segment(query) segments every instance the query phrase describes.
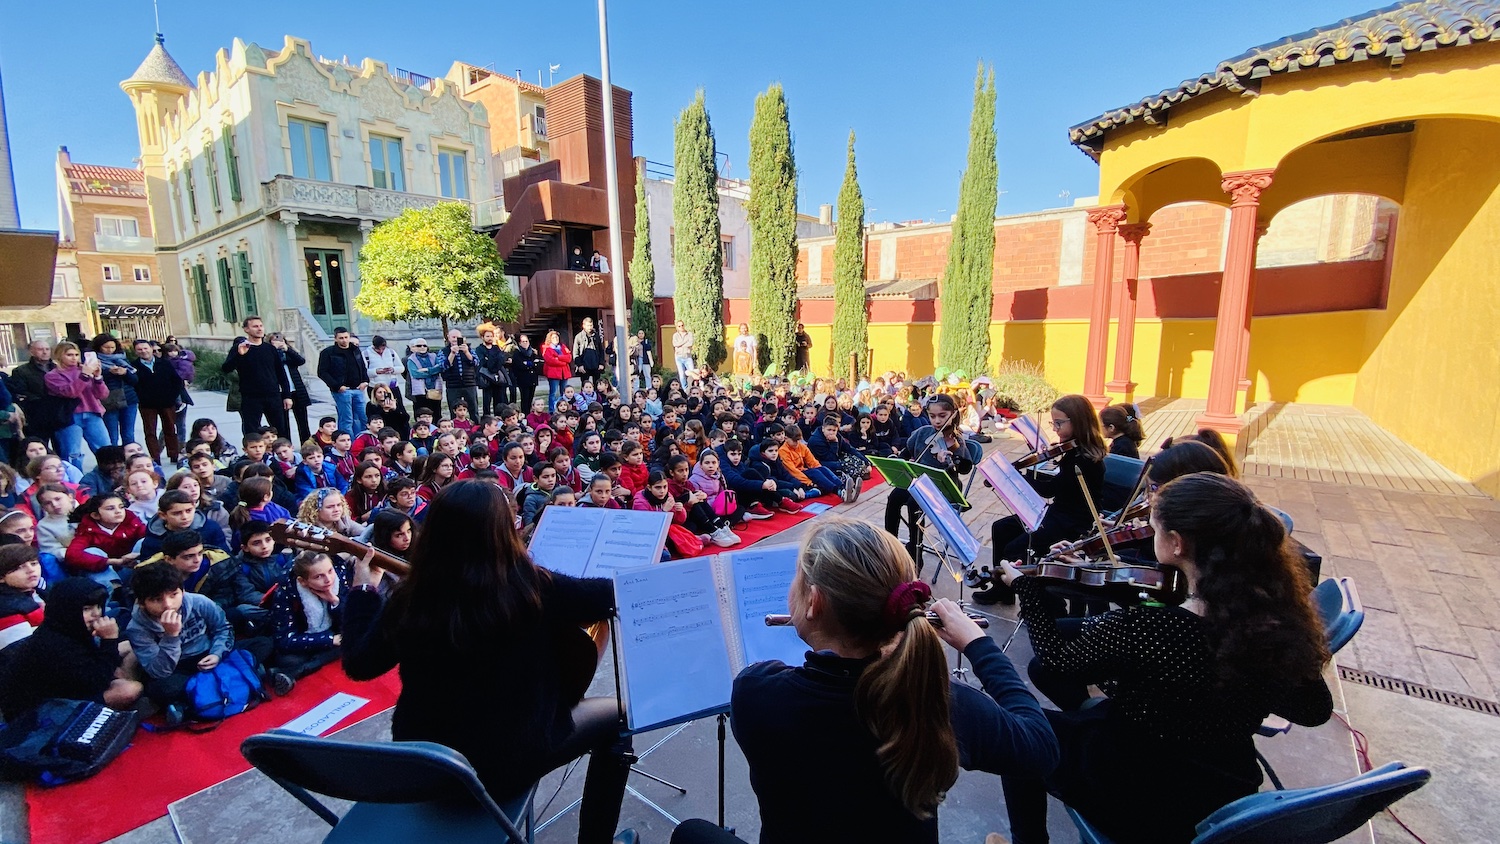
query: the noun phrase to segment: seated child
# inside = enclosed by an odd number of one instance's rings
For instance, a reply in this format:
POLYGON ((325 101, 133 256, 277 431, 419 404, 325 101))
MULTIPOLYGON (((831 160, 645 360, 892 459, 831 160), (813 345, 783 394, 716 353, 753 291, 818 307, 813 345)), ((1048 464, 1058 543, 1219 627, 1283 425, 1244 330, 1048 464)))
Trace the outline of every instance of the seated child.
POLYGON ((314 445, 304 445, 301 449, 301 462, 294 469, 290 484, 295 496, 302 498, 314 491, 323 488, 335 488, 342 492, 347 491, 349 486, 349 478, 337 472, 331 464, 327 463, 322 449, 314 445))
POLYGON ((125 491, 129 499, 127 508, 134 513, 144 522, 149 522, 157 514, 157 501, 161 495, 160 480, 153 470, 147 469, 127 470, 125 491))
POLYGON ((277 670, 295 678, 300 678, 340 658, 343 598, 349 589, 352 567, 336 566, 332 558, 324 553, 308 551, 298 555, 291 571, 284 577, 273 598, 273 617, 275 628, 275 655, 272 663, 277 670))
POLYGON ((105 492, 94 496, 73 511, 69 518, 76 526, 76 532, 65 553, 64 568, 69 574, 89 577, 106 586, 119 579, 116 567, 133 565, 139 555, 132 549, 146 535, 146 525, 133 513, 128 510, 122 496, 115 492, 105 492))
POLYGON ((205 546, 228 553, 229 542, 222 528, 199 509, 191 494, 182 490, 169 490, 158 499, 158 512, 147 527, 145 535, 136 549, 139 559, 147 559, 160 551, 165 536, 174 531, 192 530, 200 536, 205 546))
POLYGON ((26 544, 16 542, 0 547, 0 650, 26 638, 42 623, 46 606, 43 599, 46 588, 37 550, 26 544))
POLYGON ((15 719, 50 698, 93 701, 114 709, 127 710, 135 706, 142 693, 142 684, 132 678, 137 662, 121 641, 117 620, 103 613, 107 595, 106 587, 88 578, 73 577, 54 584, 48 595, 48 611, 34 633, 5 652, 5 659, 0 662, 0 709, 7 719, 15 719))

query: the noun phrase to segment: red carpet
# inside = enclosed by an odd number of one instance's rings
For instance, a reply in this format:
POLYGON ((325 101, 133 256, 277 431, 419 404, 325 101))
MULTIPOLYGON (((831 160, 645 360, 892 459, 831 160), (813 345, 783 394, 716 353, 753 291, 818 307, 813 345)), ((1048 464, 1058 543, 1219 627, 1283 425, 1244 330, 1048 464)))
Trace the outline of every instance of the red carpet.
MULTIPOLYGON (((801 522, 814 518, 813 514, 789 514, 777 512, 771 518, 745 522, 744 527, 736 528, 735 533, 743 540, 740 544, 728 549, 709 544, 699 556, 708 556, 719 552, 732 551, 748 547, 756 542, 773 536, 790 528, 801 522)), ((825 495, 804 503, 825 503, 834 505, 830 512, 836 514, 847 508, 836 495, 825 495)), ((862 485, 862 494, 885 482, 883 476, 872 467, 872 477, 862 485)))
POLYGON ((300 680, 290 696, 266 702, 249 712, 230 718, 210 733, 194 734, 183 731, 156 733, 140 730, 131 746, 94 778, 52 788, 31 785, 26 788, 32 844, 98 844, 167 814, 167 805, 251 768, 238 751, 245 737, 286 724, 341 691, 370 700, 339 723, 339 727, 376 714, 394 705, 401 688, 398 673, 393 671, 373 682, 361 683, 348 679, 336 663, 300 680))

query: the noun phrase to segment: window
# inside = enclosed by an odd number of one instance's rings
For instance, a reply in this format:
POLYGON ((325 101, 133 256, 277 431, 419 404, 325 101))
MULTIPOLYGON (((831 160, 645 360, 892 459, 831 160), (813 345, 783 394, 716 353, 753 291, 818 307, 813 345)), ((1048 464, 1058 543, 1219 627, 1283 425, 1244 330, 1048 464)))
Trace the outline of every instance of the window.
POLYGON ((735 270, 734 238, 732 236, 721 236, 722 266, 724 270, 735 270))
POLYGON ((288 129, 290 138, 292 175, 298 178, 309 178, 321 180, 331 180, 328 139, 328 127, 326 123, 314 122, 293 118, 288 120, 288 129))
POLYGON ((400 191, 405 190, 401 139, 372 135, 369 140, 372 187, 400 191))
POLYGON ((177 172, 168 170, 168 180, 170 184, 174 215, 179 221, 183 220, 183 212, 181 200, 181 189, 177 176, 177 172))
POLYGON ((101 269, 103 281, 107 283, 118 282, 122 279, 120 267, 114 264, 104 264, 101 269))
POLYGON ((226 257, 219 257, 216 262, 216 266, 222 312, 225 321, 235 323, 239 321, 239 317, 234 287, 231 277, 230 260, 226 257))
POLYGON ((193 302, 196 319, 198 323, 210 324, 214 323, 214 317, 206 269, 203 264, 194 264, 190 269, 191 284, 190 291, 193 302))
POLYGON ((222 212, 222 200, 219 182, 219 176, 218 155, 216 147, 211 143, 205 145, 204 151, 210 200, 213 210, 217 213, 222 212))
POLYGON ((538 104, 533 104, 533 110, 535 133, 539 136, 544 138, 547 137, 547 130, 545 106, 538 104))
POLYGON ((151 271, 149 267, 142 265, 135 265, 133 268, 133 277, 135 282, 140 283, 152 283, 151 271))
POLYGON ((467 199, 466 157, 464 152, 439 149, 438 153, 439 165, 439 184, 441 196, 456 199, 467 199))
POLYGON ((231 201, 238 203, 242 200, 242 191, 238 166, 238 159, 234 133, 232 127, 225 125, 222 129, 222 142, 226 167, 231 201))
POLYGON ((247 252, 241 251, 235 253, 235 263, 234 270, 235 282, 243 308, 242 313, 248 315, 259 313, 256 292, 251 272, 251 263, 247 252))
POLYGON ((115 237, 139 237, 139 232, 138 222, 135 218, 127 217, 97 216, 95 220, 96 226, 96 234, 115 237))
POLYGON ((196 200, 196 194, 191 161, 189 161, 183 172, 185 187, 185 192, 188 202, 188 207, 190 216, 195 222, 198 218, 198 210, 196 200))

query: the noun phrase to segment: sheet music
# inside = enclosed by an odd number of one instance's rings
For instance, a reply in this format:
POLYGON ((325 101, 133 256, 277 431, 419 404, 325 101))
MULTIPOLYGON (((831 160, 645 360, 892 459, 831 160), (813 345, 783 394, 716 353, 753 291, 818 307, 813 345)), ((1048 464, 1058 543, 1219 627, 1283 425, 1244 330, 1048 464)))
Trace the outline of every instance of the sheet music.
POLYGON ((671 514, 658 512, 567 507, 548 507, 544 511, 528 548, 535 563, 552 571, 576 577, 608 577, 618 570, 655 564, 659 562, 671 514))
POLYGON ((792 665, 800 665, 808 648, 791 626, 768 627, 764 622, 766 614, 790 612, 788 596, 790 586, 795 576, 799 545, 783 545, 721 554, 732 573, 735 611, 739 629, 739 640, 743 648, 743 664, 737 667, 773 659, 792 665))
POLYGON ((1030 416, 1022 414, 1011 421, 1011 428, 1019 433, 1032 451, 1039 451, 1044 441, 1038 425, 1030 416))
POLYGON ((618 572, 614 574, 620 633, 618 639, 623 661, 623 688, 629 726, 634 730, 722 706, 729 702, 733 676, 711 558, 698 558, 618 572))
POLYGON ((979 464, 978 469, 1001 499, 1022 522, 1028 532, 1035 531, 1044 516, 1047 506, 1045 501, 1020 474, 1000 453, 996 452, 979 464))
POLYGON ((979 542, 969 531, 959 514, 939 490, 930 476, 924 475, 912 483, 909 489, 913 498, 942 536, 947 544, 966 566, 974 563, 979 549, 979 542))
POLYGON ((607 511, 600 508, 546 507, 530 542, 528 550, 536 564, 555 572, 575 577, 584 576, 607 511))

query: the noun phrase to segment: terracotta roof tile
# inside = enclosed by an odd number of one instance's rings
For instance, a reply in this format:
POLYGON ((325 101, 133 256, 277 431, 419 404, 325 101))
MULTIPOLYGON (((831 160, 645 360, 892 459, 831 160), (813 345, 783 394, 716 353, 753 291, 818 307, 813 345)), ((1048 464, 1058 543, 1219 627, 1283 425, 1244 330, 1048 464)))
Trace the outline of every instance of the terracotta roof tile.
POLYGON ((119 196, 123 195, 142 197, 146 196, 144 175, 140 170, 102 165, 80 164, 72 164, 65 168, 65 172, 74 193, 81 194, 107 196, 119 196))
POLYGON ((1166 123, 1166 115, 1173 106, 1220 89, 1251 96, 1257 93, 1261 79, 1272 75, 1382 57, 1397 67, 1407 53, 1500 39, 1500 0, 1423 0, 1396 4, 1265 44, 1219 63, 1215 71, 1198 76, 1125 107, 1109 111, 1068 129, 1071 142, 1096 159, 1108 131, 1138 121, 1150 124, 1166 123))

